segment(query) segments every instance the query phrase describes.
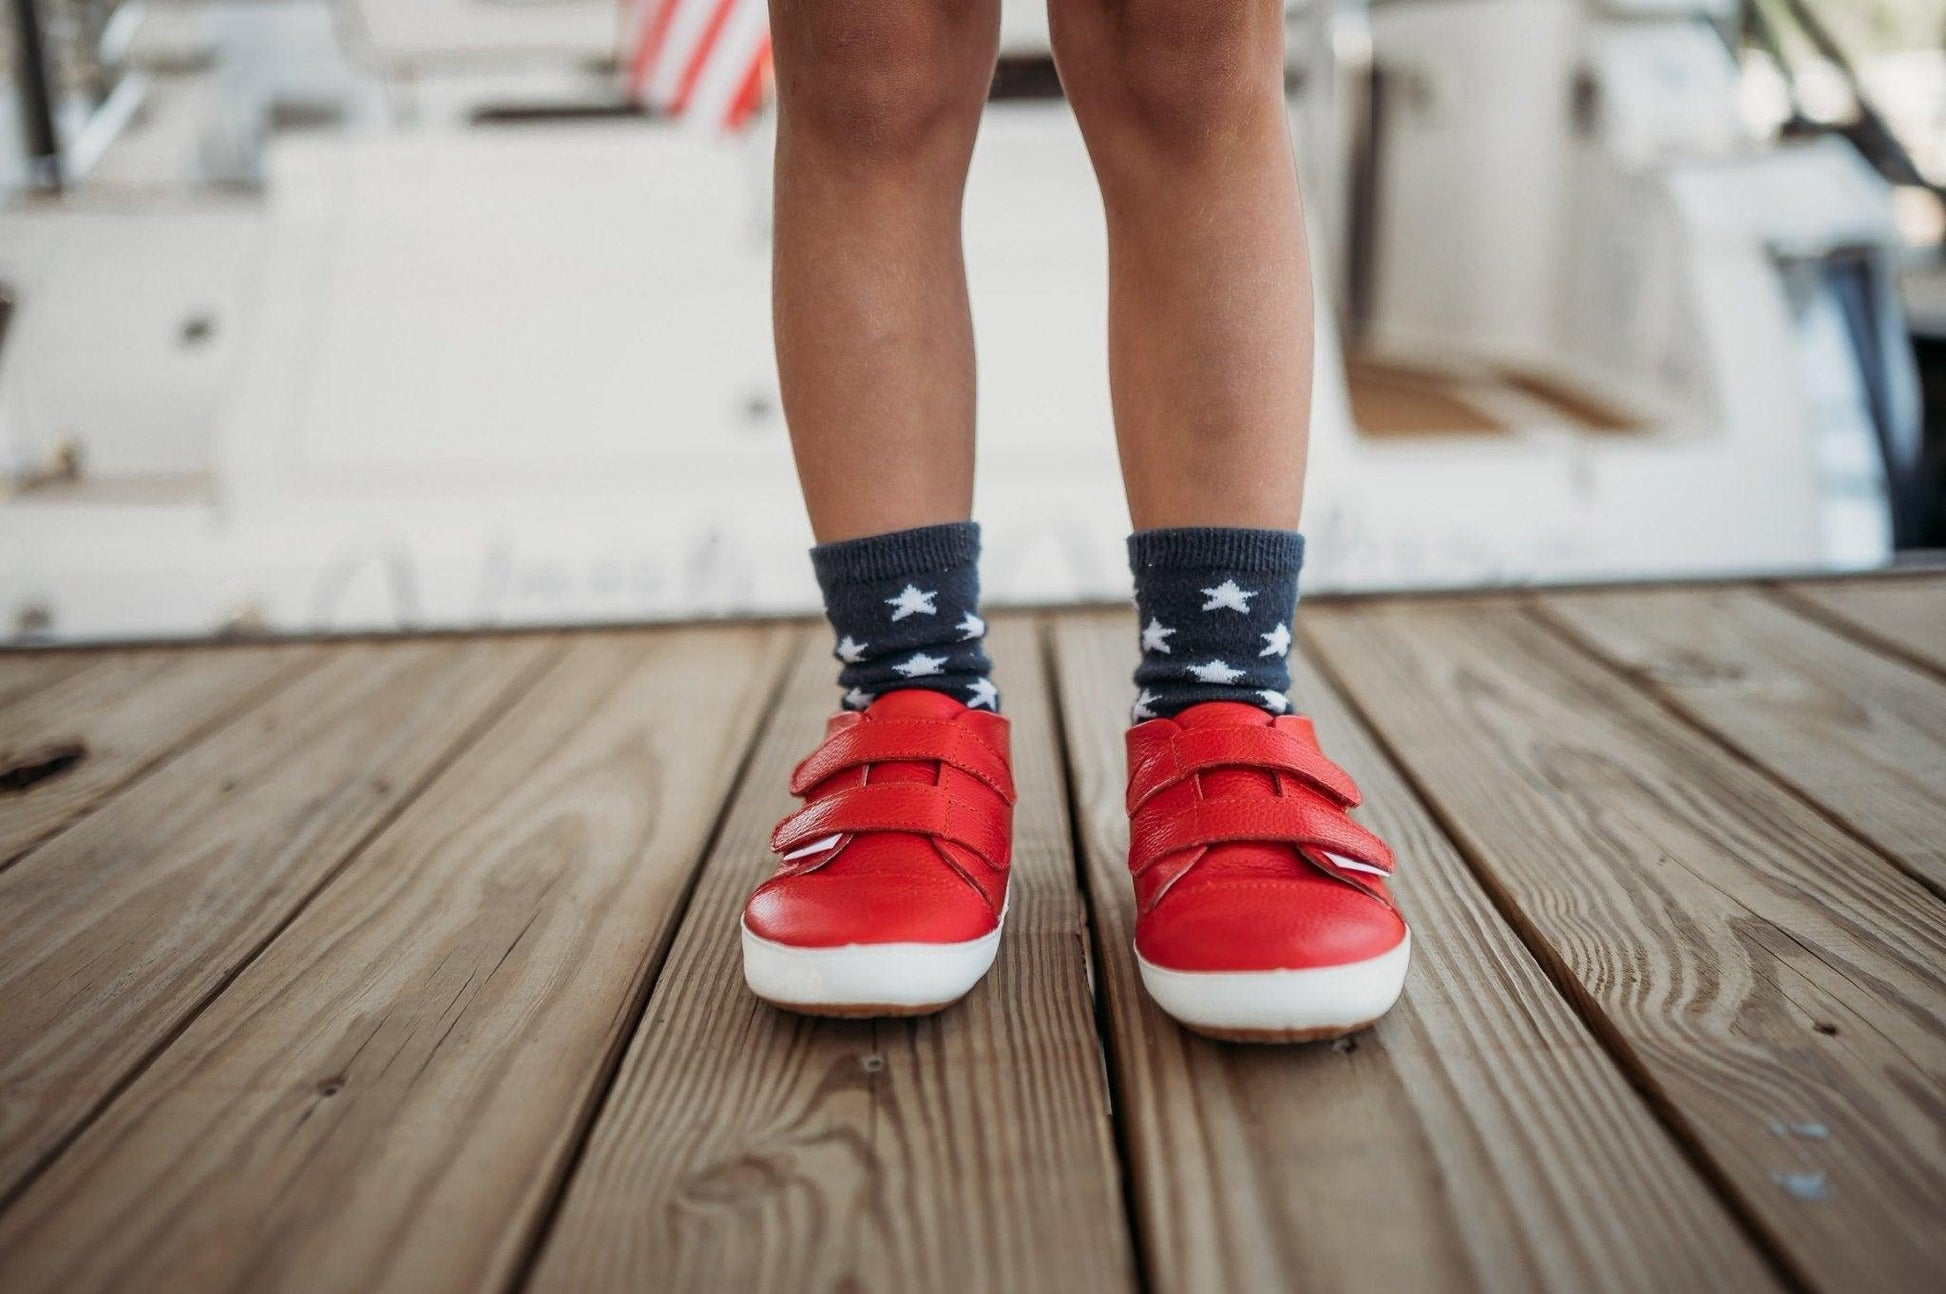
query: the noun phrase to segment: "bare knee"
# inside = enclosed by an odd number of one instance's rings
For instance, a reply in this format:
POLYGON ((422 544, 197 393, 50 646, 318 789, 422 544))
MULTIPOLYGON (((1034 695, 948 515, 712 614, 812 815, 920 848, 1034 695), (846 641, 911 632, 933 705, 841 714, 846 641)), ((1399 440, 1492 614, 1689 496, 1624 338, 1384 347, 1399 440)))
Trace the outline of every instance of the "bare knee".
POLYGON ((1055 54, 1065 89, 1100 164, 1128 151, 1194 155, 1220 146, 1240 133, 1281 115, 1284 38, 1282 4, 1270 0, 1050 0, 1050 16, 1055 54))
POLYGON ((789 132, 814 137, 822 147, 863 159, 908 157, 941 145, 969 146, 990 85, 997 43, 997 0, 773 0, 773 34, 781 121, 789 132))

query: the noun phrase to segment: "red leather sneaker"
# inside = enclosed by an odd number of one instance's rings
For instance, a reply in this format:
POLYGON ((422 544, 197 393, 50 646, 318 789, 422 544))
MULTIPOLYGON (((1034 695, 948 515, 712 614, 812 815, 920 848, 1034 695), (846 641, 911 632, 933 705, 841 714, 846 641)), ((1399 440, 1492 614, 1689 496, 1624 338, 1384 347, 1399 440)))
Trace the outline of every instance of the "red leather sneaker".
POLYGON ((1370 1025, 1398 1000, 1409 959, 1410 934, 1385 885, 1394 864, 1390 848, 1347 815, 1361 797, 1350 777, 1321 754, 1308 717, 1271 715, 1251 705, 1211 701, 1128 730, 1130 863, 1138 906, 1135 946, 1143 983, 1161 1008, 1193 1031, 1239 1041, 1303 1041, 1341 1036, 1370 1025))
POLYGON ((886 692, 862 712, 841 712, 828 721, 826 740, 794 770, 791 789, 807 803, 779 823, 770 841, 779 867, 748 899, 741 926, 745 980, 755 994, 780 1007, 810 1014, 854 1016, 917 1015, 939 1010, 964 996, 989 969, 997 953, 1006 903, 1014 791, 1010 773, 1008 720, 990 711, 970 709, 943 693, 915 689, 886 692))

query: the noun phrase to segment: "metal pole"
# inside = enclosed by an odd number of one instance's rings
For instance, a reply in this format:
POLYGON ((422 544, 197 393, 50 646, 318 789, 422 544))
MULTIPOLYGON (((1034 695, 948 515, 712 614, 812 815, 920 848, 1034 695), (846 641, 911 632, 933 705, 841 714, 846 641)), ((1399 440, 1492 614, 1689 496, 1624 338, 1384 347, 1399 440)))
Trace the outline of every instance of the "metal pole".
POLYGON ((61 189, 61 158, 55 126, 53 99, 48 77, 41 23, 35 0, 13 0, 16 31, 17 79, 25 143, 36 186, 55 193, 61 189))

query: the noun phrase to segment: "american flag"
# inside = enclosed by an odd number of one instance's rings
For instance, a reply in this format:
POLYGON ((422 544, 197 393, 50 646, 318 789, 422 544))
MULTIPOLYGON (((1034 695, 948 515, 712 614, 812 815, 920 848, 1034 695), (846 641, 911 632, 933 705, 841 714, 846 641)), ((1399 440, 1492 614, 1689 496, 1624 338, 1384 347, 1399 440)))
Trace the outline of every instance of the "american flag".
POLYGON ((733 128, 744 123, 761 107, 770 73, 771 51, 766 0, 628 0, 630 7, 625 39, 627 90, 636 102, 708 127, 733 128))

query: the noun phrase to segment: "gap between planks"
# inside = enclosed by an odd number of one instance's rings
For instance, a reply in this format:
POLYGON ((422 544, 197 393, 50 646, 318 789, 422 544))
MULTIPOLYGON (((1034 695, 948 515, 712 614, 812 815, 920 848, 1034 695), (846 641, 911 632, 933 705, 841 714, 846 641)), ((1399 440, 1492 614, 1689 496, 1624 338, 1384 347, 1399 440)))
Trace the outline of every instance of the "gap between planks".
POLYGON ((0 711, 0 757, 12 762, 38 751, 69 751, 73 766, 0 797, 0 871, 107 799, 160 766, 165 760, 320 665, 324 653, 308 646, 263 646, 145 649, 100 653, 18 695, 0 711))
POLYGON ((820 740, 836 698, 827 640, 808 641, 701 878, 692 904, 532 1274, 533 1291, 844 1288, 1007 1290, 1126 1290, 1134 1277, 1087 980, 1087 932, 1075 883, 1045 681, 1037 672, 1033 624, 1018 617, 995 617, 990 634, 1012 727, 1018 788, 1012 909, 997 966, 965 1001, 931 1018, 871 1022, 801 1018, 756 1001, 741 982, 737 927, 743 899, 773 866, 766 838, 790 803, 789 769, 820 740))
POLYGON ((485 716, 533 677, 544 651, 533 643, 485 648, 419 643, 346 649, 26 856, 0 879, 0 903, 11 911, 10 939, 0 950, 0 1083, 10 1094, 0 1116, 0 1210, 10 1205, 276 936, 480 729, 485 716))
POLYGON ((1938 970, 1946 945, 1932 898, 1885 859, 1516 604, 1430 601, 1313 610, 1305 627, 1532 945, 1798 1281, 1835 1290, 1866 1280, 1882 1289, 1928 1289, 1941 1256, 1934 1219, 1946 1194, 1927 1098, 1946 1071, 1938 970))
POLYGON ((1767 586, 1770 592, 1801 611, 1912 664, 1946 677, 1946 574, 1893 574, 1840 581, 1775 582, 1767 586))
POLYGON ((1620 673, 1685 721, 1776 781, 1939 895, 1946 894, 1946 811, 1938 801, 1946 780, 1946 681, 1803 613, 1797 605, 1747 587, 1535 595, 1525 603, 1567 640, 1620 673))
POLYGON ((1494 909, 1454 850, 1330 686, 1294 652, 1295 693, 1320 724, 1327 746, 1369 793, 1363 820, 1393 841, 1402 858, 1401 892, 1419 933, 1405 1001, 1374 1030, 1334 1044, 1256 1047, 1217 1043, 1185 1033, 1146 999, 1129 948, 1135 910, 1126 871, 1122 741, 1135 637, 1124 613, 1063 616, 1053 633, 1078 825, 1082 838, 1124 1150, 1151 1285, 1162 1291, 1394 1288, 1439 1290, 1777 1288, 1766 1263, 1494 909))
POLYGON ((595 1083, 661 943, 728 780, 756 724, 766 689, 749 687, 777 665, 777 634, 714 628, 657 635, 578 637, 549 671, 356 858, 0 1220, 0 1282, 83 1290, 122 1287, 138 1272, 149 1286, 453 1290, 505 1283, 585 1116, 595 1083))
POLYGON ((644 968, 639 989, 589 1094, 549 1191, 526 1228, 526 1235, 511 1265, 512 1273, 504 1288, 522 1292, 531 1286, 544 1246, 556 1226, 570 1186, 580 1169, 597 1123, 613 1096, 630 1041, 639 1034, 655 987, 660 981, 675 934, 688 918, 706 862, 719 847, 734 805, 744 793, 762 748, 778 717, 803 634, 786 632, 763 708, 729 783, 685 887, 671 908, 668 936, 651 950, 652 963, 644 968))

